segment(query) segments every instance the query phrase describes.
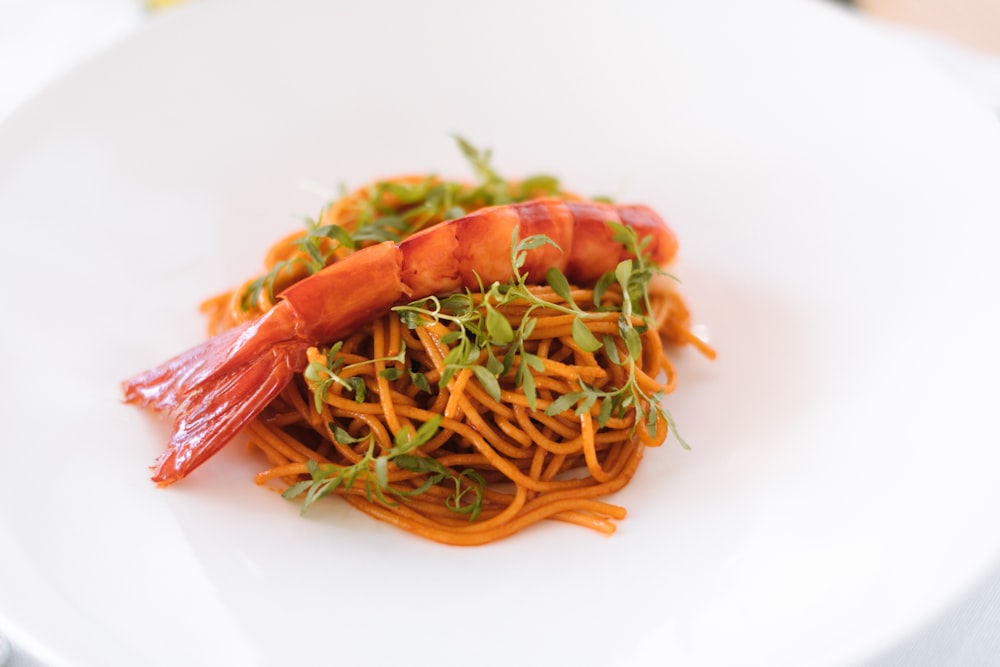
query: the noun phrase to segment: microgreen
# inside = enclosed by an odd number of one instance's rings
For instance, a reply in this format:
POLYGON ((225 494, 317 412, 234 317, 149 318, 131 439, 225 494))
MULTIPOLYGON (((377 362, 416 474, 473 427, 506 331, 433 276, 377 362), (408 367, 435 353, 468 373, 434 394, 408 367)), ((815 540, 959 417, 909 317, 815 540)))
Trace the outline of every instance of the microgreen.
MULTIPOLYGON (((294 499, 305 493, 301 508, 303 514, 316 501, 341 489, 347 492, 360 483, 369 502, 378 501, 387 506, 399 504, 392 497, 402 501, 425 492, 432 486, 447 481, 454 489, 446 499, 446 505, 456 513, 469 515, 469 521, 477 519, 483 505, 485 481, 474 469, 465 469, 456 473, 436 460, 420 454, 418 449, 429 442, 437 434, 442 418, 436 415, 416 429, 407 426, 399 430, 394 437, 393 446, 377 456, 374 437, 369 434, 367 438, 367 449, 361 460, 349 467, 310 461, 305 462, 310 479, 293 484, 281 494, 287 499, 294 499), (399 469, 427 476, 420 486, 408 488, 390 482, 390 463, 399 469)), ((351 435, 343 429, 331 423, 332 434, 342 444, 357 444, 365 440, 351 435)))
MULTIPOLYGON (((321 354, 323 360, 315 359, 309 362, 303 374, 314 396, 314 403, 317 413, 322 413, 322 409, 332 385, 337 384, 354 393, 355 401, 360 403, 365 401, 367 389, 363 379, 359 376, 342 377, 343 371, 382 361, 405 363, 405 347, 395 355, 373 359, 369 359, 351 364, 345 364, 343 357, 338 354, 342 347, 344 341, 339 341, 321 354)), ((379 372, 381 376, 392 382, 402 376, 402 370, 396 366, 391 366, 379 372)))

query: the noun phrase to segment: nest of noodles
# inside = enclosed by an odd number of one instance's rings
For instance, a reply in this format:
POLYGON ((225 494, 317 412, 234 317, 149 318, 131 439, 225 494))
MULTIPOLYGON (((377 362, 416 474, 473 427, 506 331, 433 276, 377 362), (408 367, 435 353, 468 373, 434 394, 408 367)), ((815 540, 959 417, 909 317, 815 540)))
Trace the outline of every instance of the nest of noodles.
MULTIPOLYGON (((358 510, 428 539, 455 545, 478 545, 502 539, 542 520, 555 519, 611 534, 626 509, 600 499, 624 487, 633 477, 647 446, 659 446, 668 435, 669 419, 646 399, 606 415, 599 401, 582 410, 577 404, 554 412, 548 409, 562 397, 585 390, 612 393, 630 380, 620 361, 628 352, 617 323, 619 311, 603 312, 594 305, 594 290, 571 286, 571 298, 582 311, 596 314, 585 321, 588 329, 605 343, 598 351, 586 351, 577 344, 572 331, 573 318, 560 309, 566 301, 549 286, 526 286, 535 297, 554 306, 532 310, 535 322, 520 351, 537 359, 531 374, 535 385, 529 397, 513 366, 490 392, 468 367, 449 374, 441 386, 457 325, 442 320, 407 326, 397 313, 387 314, 331 348, 309 350, 310 369, 299 375, 246 430, 251 448, 260 451, 271 466, 257 476, 257 484, 276 484, 290 496, 300 496, 305 489, 339 495, 358 510), (338 381, 321 383, 315 368, 337 369, 338 381), (434 430, 423 429, 419 446, 400 452, 422 426, 433 423, 434 430)), ((649 293, 653 326, 641 328, 642 351, 632 375, 645 397, 661 397, 674 389, 676 376, 663 346, 692 343, 709 356, 715 354, 690 333, 687 307, 668 281, 657 281, 649 293)), ((263 292, 247 310, 246 286, 204 303, 213 334, 269 308, 272 302, 263 292)), ((342 199, 326 210, 320 222, 357 230, 376 194, 386 200, 385 189, 366 187, 342 199)), ((266 267, 287 266, 275 283, 274 293, 307 275, 293 259, 302 254, 302 232, 276 243, 267 257, 266 267)), ((515 302, 495 308, 516 330, 527 306, 515 302)), ((329 263, 350 252, 327 238, 322 239, 329 263)), ((495 347, 481 350, 479 364, 510 351, 495 347)), ((621 301, 621 292, 612 287, 602 296, 602 306, 621 301)), ((388 206, 404 212, 410 205, 391 198, 388 206)), ((475 307, 486 308, 483 295, 473 295, 475 307)), ((389 182, 419 184, 418 176, 389 182)), ((425 219, 413 227, 432 225, 439 220, 425 219)))

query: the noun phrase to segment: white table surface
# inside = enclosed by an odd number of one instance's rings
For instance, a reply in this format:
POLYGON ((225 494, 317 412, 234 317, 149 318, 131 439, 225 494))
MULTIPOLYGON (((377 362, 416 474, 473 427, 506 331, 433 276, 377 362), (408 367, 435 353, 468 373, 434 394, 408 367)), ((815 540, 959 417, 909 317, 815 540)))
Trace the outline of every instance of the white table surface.
MULTIPOLYGON (((0 123, 35 94, 71 71, 90 56, 129 36, 156 19, 156 13, 147 12, 141 0, 0 0, 0 123)), ((999 563, 997 568, 950 610, 883 656, 877 658, 864 667, 955 667, 1000 665, 1000 567, 999 563)), ((972 95, 997 111, 1000 123, 1000 58, 975 52, 934 36, 879 23, 887 39, 916 52, 927 61, 927 67, 942 69, 964 84, 972 95)), ((44 667, 41 663, 5 639, 0 628, 0 667, 44 667)))

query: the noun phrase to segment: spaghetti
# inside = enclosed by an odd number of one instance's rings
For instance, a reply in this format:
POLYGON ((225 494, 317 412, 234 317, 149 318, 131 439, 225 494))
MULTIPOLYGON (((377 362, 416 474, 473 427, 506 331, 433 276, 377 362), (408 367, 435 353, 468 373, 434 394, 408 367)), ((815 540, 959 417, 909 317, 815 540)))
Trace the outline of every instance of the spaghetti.
MULTIPOLYGON (((626 510, 602 499, 626 486, 635 473, 646 447, 661 445, 673 425, 661 399, 675 388, 676 374, 663 345, 692 344, 711 358, 715 352, 690 332, 688 310, 668 280, 642 261, 641 244, 635 241, 637 258, 589 288, 569 284, 562 275, 551 275, 544 285, 526 284, 518 266, 526 251, 548 241, 543 236, 517 240, 510 255, 515 280, 454 294, 433 295, 396 308, 326 347, 309 347, 305 367, 245 430, 251 447, 261 453, 270 466, 257 475, 257 483, 281 489, 286 497, 303 499, 303 510, 324 495, 336 494, 362 512, 428 539, 455 545, 478 545, 502 539, 540 521, 555 519, 611 534, 626 510)), ((309 275, 310 268, 338 262, 363 247, 387 238, 401 239, 450 217, 505 200, 522 201, 541 195, 577 199, 544 177, 512 185, 493 178, 475 187, 422 176, 384 180, 340 198, 304 231, 277 242, 267 254, 265 275, 203 304, 213 336, 271 309, 279 292, 309 275)))

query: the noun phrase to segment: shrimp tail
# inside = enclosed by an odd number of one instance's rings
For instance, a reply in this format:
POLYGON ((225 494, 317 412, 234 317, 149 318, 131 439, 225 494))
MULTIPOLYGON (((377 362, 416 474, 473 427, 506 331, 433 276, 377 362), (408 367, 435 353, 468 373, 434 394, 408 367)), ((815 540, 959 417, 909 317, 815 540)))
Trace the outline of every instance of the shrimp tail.
POLYGON ((180 480, 212 456, 255 418, 307 365, 306 349, 323 341, 335 341, 384 312, 407 293, 400 279, 401 254, 395 243, 385 242, 356 253, 282 292, 280 302, 258 318, 240 324, 163 363, 122 383, 124 401, 174 415, 174 429, 166 451, 155 461, 153 480, 163 487, 180 480))
POLYGON ((185 476, 217 452, 270 403, 305 365, 305 354, 310 342, 296 335, 291 319, 290 309, 280 304, 262 317, 239 325, 123 383, 124 401, 177 415, 168 449, 155 462, 153 480, 163 487, 185 476))

